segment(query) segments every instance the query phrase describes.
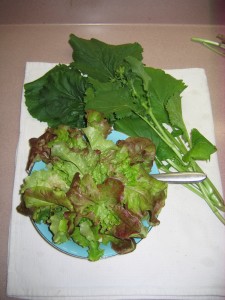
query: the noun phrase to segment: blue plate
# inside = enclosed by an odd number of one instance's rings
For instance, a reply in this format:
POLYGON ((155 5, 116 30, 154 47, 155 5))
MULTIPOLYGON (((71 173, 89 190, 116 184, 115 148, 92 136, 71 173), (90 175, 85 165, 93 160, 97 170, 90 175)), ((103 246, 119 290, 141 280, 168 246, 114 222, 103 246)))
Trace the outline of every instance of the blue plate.
MULTIPOLYGON (((53 236, 50 230, 49 231, 49 226, 43 223, 39 223, 39 224, 32 221, 33 224, 35 228, 42 237, 47 242, 53 247, 58 250, 66 254, 74 257, 79 258, 87 259, 88 255, 87 248, 84 248, 75 243, 73 240, 68 240, 68 241, 64 243, 58 244, 53 243, 53 236)), ((116 253, 112 248, 110 242, 106 245, 100 244, 100 248, 104 250, 104 254, 101 258, 106 258, 111 257, 117 255, 117 251, 116 253)), ((119 140, 123 140, 127 138, 128 136, 124 134, 117 131, 112 131, 110 135, 109 134, 108 139, 113 141, 115 143, 119 140)), ((45 168, 45 164, 42 162, 36 162, 32 170, 33 173, 33 171, 37 171, 45 168)), ((154 163, 151 172, 151 174, 155 174, 159 173, 159 172, 155 164, 154 163)), ((140 242, 142 240, 139 238, 135 238, 136 243, 140 242)), ((150 225, 149 230, 152 228, 150 225)))

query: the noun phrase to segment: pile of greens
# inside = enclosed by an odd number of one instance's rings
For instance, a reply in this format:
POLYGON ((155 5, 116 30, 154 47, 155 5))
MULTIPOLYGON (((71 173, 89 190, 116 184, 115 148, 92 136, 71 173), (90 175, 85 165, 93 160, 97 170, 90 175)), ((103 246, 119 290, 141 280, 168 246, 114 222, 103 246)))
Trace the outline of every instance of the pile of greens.
POLYGON ((104 256, 104 251, 101 247, 101 243, 106 244, 111 243, 112 248, 119 254, 129 253, 135 249, 136 245, 134 238, 145 238, 148 232, 149 226, 159 224, 157 216, 164 205, 167 191, 167 184, 158 181, 149 175, 155 156, 155 146, 148 138, 130 137, 124 140, 119 140, 116 144, 106 138, 112 129, 101 113, 94 111, 87 111, 87 127, 80 129, 62 125, 55 128, 48 128, 42 136, 30 140, 30 152, 27 167, 29 173, 35 161, 42 161, 46 163, 46 168, 38 171, 34 171, 26 177, 21 187, 21 202, 17 209, 21 213, 31 217, 37 223, 43 222, 49 225, 50 230, 53 234, 53 242, 59 244, 71 239, 82 247, 88 247, 88 260, 95 261, 104 256))
MULTIPOLYGON (((142 54, 143 50, 140 44, 136 43, 120 45, 110 45, 95 39, 86 40, 71 34, 69 42, 73 49, 73 62, 69 65, 58 65, 36 81, 25 84, 26 105, 31 115, 41 121, 47 122, 51 128, 62 124, 74 127, 84 127, 86 123, 86 111, 92 109, 102 112, 115 129, 134 137, 146 137, 151 139, 156 147, 156 162, 159 170, 166 172, 171 171, 202 171, 197 162, 199 160, 208 161, 217 148, 194 127, 189 134, 186 128, 182 115, 181 94, 186 87, 183 81, 178 80, 167 74, 162 70, 145 66, 142 61, 142 54)), ((220 221, 225 224, 224 214, 225 206, 223 199, 209 178, 200 183, 184 185, 204 199, 220 221)))

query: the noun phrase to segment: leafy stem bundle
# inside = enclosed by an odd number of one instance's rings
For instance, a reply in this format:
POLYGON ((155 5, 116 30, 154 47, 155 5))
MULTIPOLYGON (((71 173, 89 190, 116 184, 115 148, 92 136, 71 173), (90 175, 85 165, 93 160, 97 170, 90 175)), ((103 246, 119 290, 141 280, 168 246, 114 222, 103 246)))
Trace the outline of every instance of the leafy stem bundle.
MULTIPOLYGON (((198 161, 208 161, 213 153, 218 149, 194 127, 189 134, 185 125, 182 114, 181 95, 186 86, 182 80, 178 80, 161 70, 145 66, 142 61, 142 47, 138 43, 119 45, 110 45, 95 39, 86 40, 71 34, 69 42, 73 50, 73 62, 68 66, 60 65, 51 70, 41 78, 25 85, 26 104, 31 115, 41 121, 48 122, 49 126, 68 125, 74 127, 82 127, 85 123, 86 110, 95 110, 103 113, 116 130, 123 132, 130 136, 151 138, 156 147, 156 162, 159 169, 164 172, 173 171, 201 171, 198 161)), ((225 224, 223 213, 225 209, 224 200, 208 177, 204 182, 197 184, 186 184, 185 186, 205 200, 218 219, 225 224)))

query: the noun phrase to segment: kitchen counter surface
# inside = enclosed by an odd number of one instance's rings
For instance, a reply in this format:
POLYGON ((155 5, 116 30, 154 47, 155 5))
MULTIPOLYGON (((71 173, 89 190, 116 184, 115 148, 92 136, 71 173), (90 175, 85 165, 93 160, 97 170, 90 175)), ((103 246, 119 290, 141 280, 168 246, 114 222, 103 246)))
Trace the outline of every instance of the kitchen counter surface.
MULTIPOLYGON (((69 34, 73 33, 84 38, 96 38, 111 44, 118 44, 138 41, 144 47, 144 62, 150 66, 164 69, 197 68, 204 68, 207 75, 214 121, 216 142, 222 182, 225 183, 225 164, 224 160, 225 150, 225 124, 224 120, 225 110, 225 87, 224 83, 225 77, 225 58, 216 54, 199 44, 191 42, 191 37, 200 37, 215 40, 218 33, 225 33, 225 26, 193 25, 140 24, 84 25, 46 25, 0 25, 0 110, 1 114, 0 123, 0 138, 1 144, 0 159, 1 171, 0 176, 1 180, 0 184, 1 196, 0 209, 1 231, 0 263, 1 267, 0 278, 0 299, 11 299, 6 294, 7 268, 7 252, 8 234, 10 221, 12 196, 14 177, 16 152, 19 135, 20 109, 24 77, 25 65, 27 61, 65 63, 69 63, 72 59, 72 50, 68 43, 69 34)), ((225 192, 225 184, 223 184, 223 192, 225 192)))

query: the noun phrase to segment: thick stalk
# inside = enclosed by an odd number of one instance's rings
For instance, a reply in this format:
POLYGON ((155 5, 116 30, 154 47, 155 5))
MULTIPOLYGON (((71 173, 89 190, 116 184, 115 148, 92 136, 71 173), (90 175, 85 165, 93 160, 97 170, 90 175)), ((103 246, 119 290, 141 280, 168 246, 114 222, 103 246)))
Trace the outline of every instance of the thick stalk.
POLYGON ((204 199, 211 209, 212 211, 223 224, 225 225, 225 219, 215 206, 212 202, 208 195, 203 186, 203 183, 199 183, 199 185, 204 197, 204 199))
MULTIPOLYGON (((225 211, 225 205, 224 200, 219 192, 215 186, 209 178, 207 178, 203 183, 203 188, 207 191, 207 195, 209 195, 212 202, 219 210, 224 211, 225 211)), ((192 165, 194 170, 198 172, 203 172, 203 171, 198 164, 194 161, 192 161, 192 165)))
POLYGON ((175 143, 177 147, 177 142, 173 136, 164 128, 160 126, 160 125, 154 117, 152 113, 150 111, 149 114, 150 116, 154 124, 153 124, 146 118, 136 112, 135 112, 138 116, 148 124, 157 134, 174 152, 176 155, 180 160, 182 163, 182 158, 181 151, 176 147, 175 149, 175 143), (173 141, 174 143, 170 142, 173 141), (168 136, 169 134, 169 138, 168 136))
MULTIPOLYGON (((197 184, 184 184, 182 185, 188 189, 193 192, 200 197, 204 199, 202 193, 197 184)), ((158 159, 157 156, 155 159, 158 167, 159 169, 160 170, 164 172, 168 172, 172 171, 172 170, 169 170, 171 169, 167 167, 162 164, 161 163, 158 159)), ((170 162, 168 161, 173 168, 173 171, 176 170, 176 171, 181 172, 184 170, 180 168, 172 162, 170 162)))

